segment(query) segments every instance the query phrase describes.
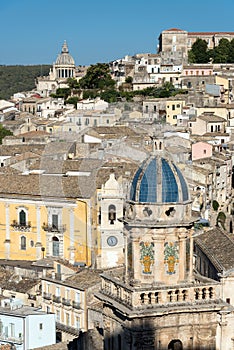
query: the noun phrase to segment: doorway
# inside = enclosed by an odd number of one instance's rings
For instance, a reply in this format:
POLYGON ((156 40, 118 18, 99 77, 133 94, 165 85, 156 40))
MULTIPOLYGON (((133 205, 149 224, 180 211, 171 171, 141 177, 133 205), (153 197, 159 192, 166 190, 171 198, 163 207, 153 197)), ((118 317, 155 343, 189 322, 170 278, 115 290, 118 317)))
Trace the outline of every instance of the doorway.
POLYGON ((172 340, 169 344, 168 346, 168 350, 183 350, 183 346, 181 341, 177 339, 176 340, 172 340))

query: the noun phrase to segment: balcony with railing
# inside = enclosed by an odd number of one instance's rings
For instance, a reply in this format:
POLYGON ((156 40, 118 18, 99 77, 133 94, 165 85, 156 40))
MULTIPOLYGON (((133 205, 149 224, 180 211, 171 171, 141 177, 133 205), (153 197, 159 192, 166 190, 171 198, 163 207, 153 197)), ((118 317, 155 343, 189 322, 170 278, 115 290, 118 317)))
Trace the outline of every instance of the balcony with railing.
POLYGON ((31 222, 23 223, 18 222, 15 220, 14 219, 11 225, 11 227, 12 227, 14 231, 27 232, 29 232, 31 229, 31 222))
POLYGON ((63 332, 68 333, 73 335, 78 336, 80 332, 80 329, 70 326, 57 322, 56 323, 56 329, 63 332))
POLYGON ((36 295, 30 294, 28 294, 28 299, 32 300, 36 300, 37 299, 36 295))
POLYGON ((70 299, 62 298, 62 304, 65 306, 71 306, 71 300, 70 299))
POLYGON ((53 294, 49 293, 44 292, 43 294, 43 298, 47 300, 51 300, 52 299, 52 295, 53 294))
POLYGON ((76 309, 81 309, 81 305, 80 302, 72 301, 72 307, 76 309))
POLYGON ((22 345, 24 341, 24 340, 21 334, 19 332, 19 336, 18 337, 16 336, 8 336, 3 333, 1 334, 0 335, 0 341, 3 341, 5 343, 13 343, 18 345, 22 345))
POLYGON ((101 294, 115 300, 131 309, 139 308, 166 307, 179 305, 183 304, 206 303, 214 302, 219 300, 219 292, 218 283, 205 283, 178 285, 178 287, 165 286, 156 288, 142 288, 144 287, 137 288, 121 283, 115 282, 102 276, 102 283, 101 294))
POLYGON ((57 303, 61 303, 61 297, 59 296, 53 295, 52 299, 53 301, 53 302, 57 303))
POLYGON ((64 233, 66 230, 66 225, 56 225, 45 223, 43 223, 42 228, 43 230, 47 232, 51 232, 64 233))

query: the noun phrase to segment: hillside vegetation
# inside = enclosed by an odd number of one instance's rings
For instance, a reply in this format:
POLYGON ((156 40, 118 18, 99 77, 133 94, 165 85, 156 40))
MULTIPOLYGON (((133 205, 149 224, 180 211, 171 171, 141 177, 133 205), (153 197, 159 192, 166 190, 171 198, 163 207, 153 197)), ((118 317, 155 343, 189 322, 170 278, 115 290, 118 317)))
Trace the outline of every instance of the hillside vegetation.
POLYGON ((28 66, 18 65, 14 65, 10 66, 0 65, 0 99, 9 99, 14 93, 18 92, 29 91, 35 88, 35 78, 39 76, 48 75, 49 73, 50 65, 32 65, 28 66))

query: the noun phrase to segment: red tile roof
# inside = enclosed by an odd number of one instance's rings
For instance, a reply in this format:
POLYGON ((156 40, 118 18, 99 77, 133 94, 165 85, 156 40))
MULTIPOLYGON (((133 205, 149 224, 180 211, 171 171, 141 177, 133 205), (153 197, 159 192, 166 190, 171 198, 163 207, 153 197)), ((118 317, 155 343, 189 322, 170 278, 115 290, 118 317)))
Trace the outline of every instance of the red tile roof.
POLYGON ((164 30, 167 31, 185 31, 177 28, 172 28, 170 29, 164 30))

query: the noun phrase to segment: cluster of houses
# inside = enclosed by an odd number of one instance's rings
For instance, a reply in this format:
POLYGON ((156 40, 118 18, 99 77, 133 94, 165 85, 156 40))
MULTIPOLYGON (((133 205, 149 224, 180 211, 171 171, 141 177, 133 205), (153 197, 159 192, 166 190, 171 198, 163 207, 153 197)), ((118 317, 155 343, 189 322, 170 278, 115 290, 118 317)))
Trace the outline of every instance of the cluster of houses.
POLYGON ((65 104, 63 99, 49 96, 59 87, 64 87, 68 78, 78 78, 85 74, 85 67, 76 67, 65 42, 48 77, 38 77, 34 91, 16 94, 8 101, 0 100, 0 123, 11 131, 14 135, 5 137, 0 148, 0 266, 1 272, 0 349, 7 345, 14 349, 34 349, 60 342, 60 349, 71 348, 101 349, 104 342, 107 349, 136 349, 140 346, 156 346, 160 349, 205 348, 210 344, 216 349, 231 349, 234 337, 231 330, 234 323, 232 287, 234 263, 232 255, 234 243, 233 236, 234 138, 233 65, 188 65, 187 52, 197 37, 204 37, 210 45, 222 37, 233 38, 233 33, 190 33, 176 29, 163 31, 160 37, 159 53, 138 55, 111 62, 112 74, 118 85, 124 84, 126 77, 133 76, 132 89, 137 90, 151 86, 159 86, 167 80, 180 89, 186 88, 187 93, 168 98, 150 98, 110 104, 98 98, 78 101, 77 107, 65 104), (143 338, 140 324, 154 311, 154 321, 161 312, 169 329, 166 333, 163 323, 145 325, 143 338), (179 316, 183 307, 184 316, 179 319, 181 330, 174 334, 176 325, 164 315, 174 312, 179 316), (191 329, 183 328, 191 314, 195 317, 191 329), (198 330, 198 323, 207 328, 207 334, 201 335, 198 330), (174 263, 169 267, 168 251, 173 251, 174 263), (164 252, 164 263, 159 261, 162 257, 156 250, 164 252), (149 345, 144 338, 150 332, 149 345), (162 332, 151 333, 158 327, 162 332), (212 320, 212 333, 208 329, 212 320), (209 314, 210 304, 214 313, 209 314), (159 266, 160 274, 154 266, 159 266))

